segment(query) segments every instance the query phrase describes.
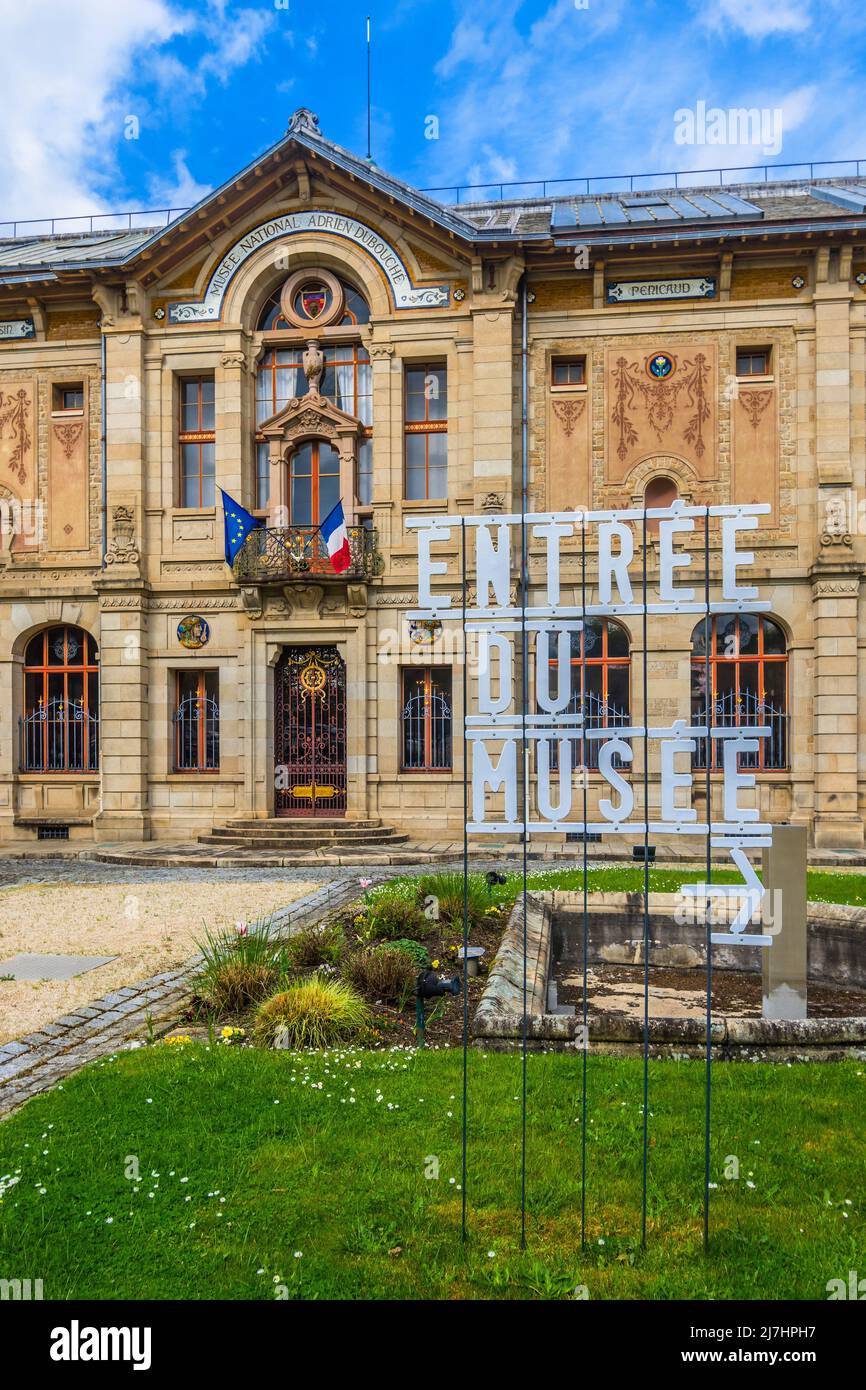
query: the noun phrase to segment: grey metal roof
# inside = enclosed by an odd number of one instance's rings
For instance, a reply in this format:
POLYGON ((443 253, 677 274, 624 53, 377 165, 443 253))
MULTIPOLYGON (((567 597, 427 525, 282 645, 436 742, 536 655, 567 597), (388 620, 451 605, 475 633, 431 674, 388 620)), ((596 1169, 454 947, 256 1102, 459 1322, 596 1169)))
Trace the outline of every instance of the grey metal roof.
POLYGON ((583 230, 595 235, 606 232, 621 236, 633 227, 643 233, 657 226, 660 233, 677 228, 699 230, 714 225, 744 226, 759 223, 769 228, 775 224, 843 217, 848 213, 866 213, 866 181, 849 180, 835 182, 781 181, 757 185, 748 184, 725 187, 657 189, 643 193, 616 193, 502 202, 497 200, 460 205, 461 214, 479 228, 499 227, 498 236, 509 235, 518 238, 546 233, 555 237, 572 235, 583 230))
POLYGON ((20 269, 61 268, 68 265, 99 264, 107 260, 112 262, 128 257, 151 237, 152 228, 119 233, 93 232, 80 235, 61 235, 4 239, 0 241, 0 268, 20 269))
POLYGON ((601 225, 619 226, 650 223, 722 221, 763 218, 761 207, 727 192, 717 191, 711 195, 704 193, 654 192, 645 194, 632 194, 601 198, 583 198, 571 204, 557 204, 553 207, 551 225, 556 230, 568 227, 597 227, 601 225))
POLYGON ((152 213, 126 214, 128 227, 56 234, 51 222, 51 234, 0 238, 0 284, 50 277, 65 270, 98 266, 123 267, 142 249, 178 232, 183 222, 221 198, 235 182, 294 141, 321 162, 330 163, 463 240, 478 245, 516 241, 568 242, 577 236, 594 243, 604 239, 637 241, 697 238, 709 227, 734 228, 745 237, 759 227, 767 231, 821 226, 839 218, 839 226, 858 226, 858 219, 866 216, 866 178, 852 177, 769 181, 702 187, 682 184, 690 175, 671 175, 676 187, 634 190, 632 175, 625 190, 591 193, 588 179, 583 194, 486 200, 474 203, 445 204, 386 173, 321 135, 315 115, 303 108, 293 114, 286 135, 192 208, 168 215, 171 220, 160 225, 132 226, 133 218, 155 219, 152 213))

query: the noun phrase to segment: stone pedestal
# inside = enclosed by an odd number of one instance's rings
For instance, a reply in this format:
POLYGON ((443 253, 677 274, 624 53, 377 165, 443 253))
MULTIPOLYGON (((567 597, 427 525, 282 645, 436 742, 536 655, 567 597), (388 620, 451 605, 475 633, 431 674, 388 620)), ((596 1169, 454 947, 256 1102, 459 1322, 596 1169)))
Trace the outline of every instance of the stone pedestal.
POLYGON ((763 1018, 793 1020, 807 1018, 807 897, 806 872, 807 828, 799 825, 778 825, 773 827, 771 848, 763 850, 763 882, 767 891, 766 907, 772 914, 772 944, 763 950, 763 1018))

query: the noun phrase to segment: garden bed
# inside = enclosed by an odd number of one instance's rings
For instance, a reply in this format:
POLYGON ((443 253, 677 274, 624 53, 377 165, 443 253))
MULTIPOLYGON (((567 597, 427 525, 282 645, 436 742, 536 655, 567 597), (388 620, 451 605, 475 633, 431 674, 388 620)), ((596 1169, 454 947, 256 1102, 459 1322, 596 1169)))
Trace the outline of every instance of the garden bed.
POLYGON ((315 1046, 346 1042, 372 1048, 416 1043, 416 980, 427 969, 458 981, 461 992, 434 998, 425 1006, 425 1042, 431 1046, 455 1046, 463 1040, 465 986, 470 1020, 484 992, 489 968, 499 948, 506 919, 505 903, 512 894, 501 884, 489 885, 481 875, 469 876, 469 944, 481 950, 477 975, 465 976, 461 956, 463 941, 463 878, 458 872, 399 879, 371 889, 315 926, 304 927, 285 940, 271 933, 267 921, 250 925, 243 934, 219 933, 201 942, 206 966, 193 984, 193 998, 181 1018, 180 1037, 205 1038, 217 1035, 274 1046, 315 1046))

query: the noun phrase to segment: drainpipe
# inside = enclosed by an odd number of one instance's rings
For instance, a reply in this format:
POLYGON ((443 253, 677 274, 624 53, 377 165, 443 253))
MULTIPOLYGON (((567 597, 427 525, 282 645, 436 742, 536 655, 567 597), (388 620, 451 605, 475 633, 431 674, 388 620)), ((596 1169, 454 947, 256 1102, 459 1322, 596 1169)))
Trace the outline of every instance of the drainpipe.
MULTIPOLYGON (((525 271, 521 279, 521 510, 524 515, 528 508, 528 390, 527 318, 527 279, 525 271)), ((523 573, 524 597, 526 592, 526 556, 523 555, 523 573)))
POLYGON ((107 532, 107 428, 106 406, 107 402, 106 377, 106 369, 107 357, 105 331, 103 326, 101 336, 101 435, 100 439, 101 457, 101 484, 102 496, 101 500, 102 522, 102 568, 106 569, 106 558, 108 541, 107 532))

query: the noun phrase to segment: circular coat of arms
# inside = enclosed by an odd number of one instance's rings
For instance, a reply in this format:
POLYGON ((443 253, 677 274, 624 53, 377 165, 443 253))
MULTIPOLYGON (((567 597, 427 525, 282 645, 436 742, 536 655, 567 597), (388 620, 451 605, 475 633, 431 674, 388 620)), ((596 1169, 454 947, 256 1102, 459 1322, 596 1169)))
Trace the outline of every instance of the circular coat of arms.
POLYGON ((668 353, 656 353, 647 360, 646 367, 649 375, 658 380, 662 380, 668 377, 673 372, 675 365, 674 359, 668 353))
POLYGON ((410 642, 415 645, 422 646, 434 644, 442 628, 441 620, 435 619, 427 620, 414 620, 410 622, 409 627, 410 642))
POLYGON ((205 619, 199 615, 190 615, 181 619, 178 624, 177 633, 179 643, 188 650, 198 650, 207 644, 210 638, 210 632, 209 625, 205 619))

